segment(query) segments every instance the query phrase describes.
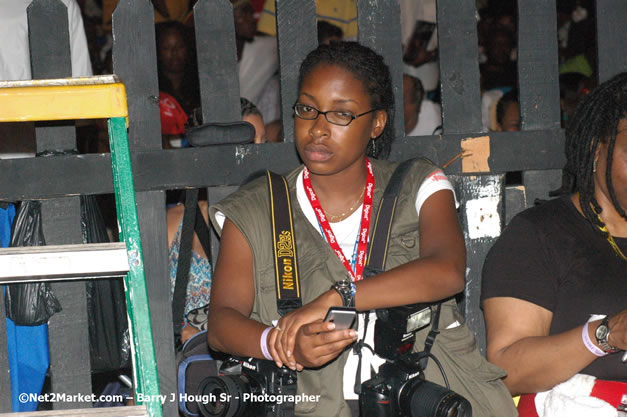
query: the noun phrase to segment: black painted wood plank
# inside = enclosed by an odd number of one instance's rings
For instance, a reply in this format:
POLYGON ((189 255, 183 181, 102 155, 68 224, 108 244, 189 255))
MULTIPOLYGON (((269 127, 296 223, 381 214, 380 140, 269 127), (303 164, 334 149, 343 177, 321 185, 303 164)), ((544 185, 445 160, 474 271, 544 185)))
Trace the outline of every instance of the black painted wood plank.
POLYGON ((522 129, 527 130, 552 129, 560 127, 560 107, 557 32, 555 21, 557 21, 555 1, 539 0, 518 1, 519 24, 518 55, 519 89, 522 129))
POLYGON ((404 130, 403 100, 402 89, 402 51, 400 31, 400 9, 398 0, 359 0, 358 5, 358 35, 360 43, 371 48, 384 57, 386 63, 389 67, 391 73, 395 98, 395 114, 394 131, 397 136, 403 136, 404 130))
POLYGON ((450 176, 454 183, 457 198, 460 203, 459 213, 467 250, 466 275, 466 286, 460 306, 468 325, 474 334, 481 352, 485 354, 486 341, 485 336, 485 324, 480 306, 481 276, 484 260, 490 248, 500 234, 505 221, 504 204, 504 175, 483 175, 481 176, 450 176))
MULTIPOLYGON (((300 163, 293 144, 287 143, 257 145, 230 145, 208 148, 192 148, 162 151, 134 152, 133 165, 136 191, 140 191, 228 185, 237 185, 250 174, 271 164, 277 172, 286 172, 300 163)), ((113 189, 110 171, 110 159, 108 154, 92 154, 77 156, 57 156, 36 159, 32 158, 0 160, 0 176, 3 180, 0 199, 11 201, 31 198, 56 197, 68 194, 102 194, 111 193, 113 189)), ((552 130, 517 132, 490 132, 491 152, 488 162, 492 173, 538 169, 561 169, 564 164, 564 135, 562 129, 552 130)), ((460 152, 460 141, 468 136, 460 135, 409 137, 396 140, 393 145, 390 160, 401 160, 421 155, 427 157, 439 165, 443 165, 460 152)), ((461 164, 458 159, 446 169, 447 174, 461 173, 461 164)))
POLYGON ((277 37, 279 57, 282 125, 284 140, 288 142, 293 142, 294 124, 292 106, 296 101, 298 93, 298 76, 300 65, 308 53, 317 47, 316 9, 314 0, 276 0, 277 37))
MULTIPOLYGON (((114 36, 113 57, 114 72, 119 75, 125 84, 127 90, 130 122, 129 131, 129 141, 132 156, 141 151, 151 150, 161 152, 162 145, 158 96, 158 83, 156 71, 156 51, 153 8, 149 0, 122 0, 118 4, 113 16, 113 32, 114 36)), ((151 316, 156 319, 152 321, 152 329, 161 395, 170 395, 176 391, 176 376, 174 366, 174 345, 171 314, 170 291, 170 284, 167 255, 167 241, 164 191, 144 192, 136 192, 136 197, 146 274, 151 316)), ((177 415, 177 404, 167 400, 163 405, 163 415, 177 415)), ((135 173, 136 166, 133 166, 135 183, 137 181, 135 173)))
POLYGON ((522 172, 523 183, 525 188, 526 206, 531 208, 535 203, 537 199, 544 200, 555 198, 549 196, 549 191, 554 191, 560 188, 562 184, 562 170, 556 169, 552 170, 527 170, 522 172))
POLYGON ((140 150, 153 149, 161 149, 162 145, 159 110, 156 48, 154 22, 154 10, 149 0, 120 0, 113 14, 113 65, 114 73, 118 75, 125 85, 128 98, 129 117, 130 121, 129 130, 129 141, 132 152, 140 150))
MULTIPOLYGON (((91 380, 86 295, 85 282, 52 283, 51 286, 63 309, 49 320, 51 392, 74 394, 91 394, 91 380)), ((82 243, 82 238, 80 222, 80 200, 77 196, 58 199, 42 200, 42 226, 45 240, 47 244, 70 244, 82 243)), ((52 405, 55 409, 91 408, 91 403, 78 402, 57 402, 52 405)))
POLYGON ((203 117, 204 122, 224 122, 237 121, 241 119, 241 115, 238 91, 239 85, 232 4, 225 0, 217 1, 199 0, 194 7, 194 14, 199 76, 203 117))
POLYGON ((475 0, 437 0, 437 9, 439 55, 442 104, 443 130, 445 134, 471 133, 482 132, 481 114, 478 56, 477 22, 475 15, 475 0))
POLYGON ((7 340, 7 335, 5 323, 6 313, 5 315, 4 287, 0 287, 0 412, 12 412, 11 384, 10 379, 7 340))
POLYGON ((32 79, 70 77, 72 73, 70 55, 70 43, 67 8, 60 0, 34 0, 27 8, 32 75, 32 79))
MULTIPOLYGON (((172 309, 170 299, 170 282, 168 264, 168 247, 166 223, 165 195, 163 191, 146 191, 136 193, 143 252, 145 272, 147 281, 153 338, 158 369, 160 390, 161 394, 171 396, 177 389, 174 344, 172 321, 172 309)), ((163 405, 164 416, 177 415, 178 406, 176 402, 166 401, 163 405)))
POLYGON ((598 69, 599 83, 603 82, 611 78, 615 75, 621 72, 627 71, 627 3, 623 0, 596 0, 597 43, 598 69))
MULTIPOLYGON (((91 394, 91 377, 89 357, 89 342, 87 324, 86 292, 84 282, 51 285, 64 309, 49 320, 49 330, 51 391, 69 394, 91 394)), ((29 35, 32 75, 34 79, 67 77, 71 76, 71 64, 67 10, 64 4, 58 0, 34 0, 28 8, 29 35)), ((80 220, 80 202, 78 197, 46 200, 42 202, 42 228, 47 244, 59 244, 82 243, 80 220)), ((64 122, 49 127, 41 126, 36 128, 36 146, 38 152, 71 150, 76 148, 75 131, 73 126, 64 126, 64 122)), ((69 402, 54 402, 53 409, 90 408, 91 403, 69 402)))

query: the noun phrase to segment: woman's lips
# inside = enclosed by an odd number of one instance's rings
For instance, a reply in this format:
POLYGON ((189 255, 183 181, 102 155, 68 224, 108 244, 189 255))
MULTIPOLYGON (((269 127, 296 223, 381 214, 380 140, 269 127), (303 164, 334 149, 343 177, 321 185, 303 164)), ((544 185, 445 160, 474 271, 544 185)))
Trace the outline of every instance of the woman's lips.
POLYGON ((323 162, 328 160, 334 155, 327 147, 320 145, 311 145, 304 148, 305 156, 308 160, 316 162, 323 162))

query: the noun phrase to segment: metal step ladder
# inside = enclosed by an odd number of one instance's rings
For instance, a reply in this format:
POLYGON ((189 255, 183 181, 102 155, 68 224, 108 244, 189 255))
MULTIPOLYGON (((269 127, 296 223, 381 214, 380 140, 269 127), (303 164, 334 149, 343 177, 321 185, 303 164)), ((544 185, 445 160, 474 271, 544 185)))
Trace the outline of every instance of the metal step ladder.
MULTIPOLYGON (((121 243, 115 243, 12 248, 0 250, 0 284, 42 281, 86 280, 123 275, 124 279, 131 342, 136 399, 145 399, 132 407, 99 408, 78 410, 63 410, 14 414, 22 416, 100 416, 121 417, 141 416, 162 417, 162 410, 150 315, 136 205, 127 132, 128 112, 125 88, 115 75, 96 77, 0 82, 0 122, 66 120, 107 118, 117 214, 121 243)), ((10 413, 1 416, 15 415, 10 413)))

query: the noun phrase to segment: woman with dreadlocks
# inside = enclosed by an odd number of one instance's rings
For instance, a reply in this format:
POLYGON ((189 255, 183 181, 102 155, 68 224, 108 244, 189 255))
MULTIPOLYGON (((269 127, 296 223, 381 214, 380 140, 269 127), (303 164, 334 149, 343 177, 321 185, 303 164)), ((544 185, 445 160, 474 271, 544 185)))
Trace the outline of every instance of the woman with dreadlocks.
POLYGON ((534 398, 523 394, 519 407, 521 416, 537 416, 535 408, 544 410, 544 416, 561 415, 614 415, 627 388, 627 282, 627 73, 622 73, 599 86, 580 103, 566 132, 566 163, 563 190, 568 194, 521 213, 513 219, 491 250, 484 264, 482 298, 487 330, 487 355, 489 360, 507 370, 506 384, 513 394, 537 393, 534 398), (593 406, 578 413, 557 414, 559 408, 593 406), (586 400, 574 399, 582 394, 586 400), (601 413, 604 408, 611 414, 601 413))

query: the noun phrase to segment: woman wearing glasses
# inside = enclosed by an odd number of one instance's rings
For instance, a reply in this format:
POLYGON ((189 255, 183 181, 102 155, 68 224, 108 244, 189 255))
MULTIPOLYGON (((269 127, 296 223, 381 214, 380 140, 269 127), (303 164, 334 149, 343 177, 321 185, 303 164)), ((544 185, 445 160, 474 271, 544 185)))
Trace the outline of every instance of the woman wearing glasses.
MULTIPOLYGON (((320 46, 306 57, 300 69, 298 98, 294 107, 296 148, 304 164, 286 176, 291 196, 303 306, 281 317, 277 311, 273 250, 267 185, 265 179, 253 181, 209 210, 212 220, 221 233, 221 246, 214 276, 209 323, 209 343, 214 349, 239 356, 273 360, 279 368, 284 365, 298 372, 298 393, 319 397, 296 404, 296 416, 359 416, 355 388, 371 377, 371 370, 384 362, 367 348, 361 349, 361 374, 357 375, 358 357, 349 346, 358 340, 372 346, 375 316, 371 313, 365 340, 363 319, 368 312, 380 308, 450 299, 464 289, 465 249, 455 207, 455 199, 450 182, 437 167, 426 161, 415 162, 404 180, 395 215, 385 272, 363 280, 363 258, 374 223, 370 214, 376 212, 384 189, 397 163, 375 159, 388 155, 393 137, 394 99, 389 71, 381 56, 353 41, 320 46), (357 329, 335 329, 333 323, 322 321, 331 306, 353 306, 361 313, 357 329)), ((442 330, 432 351, 435 355, 446 355, 438 340, 471 338, 454 353, 467 362, 461 365, 481 369, 485 379, 476 385, 489 385, 492 395, 475 398, 472 389, 459 385, 456 374, 448 374, 451 389, 471 401, 475 416, 514 415, 512 400, 500 379, 504 372, 481 358, 471 335, 451 300, 442 309, 439 326, 442 330)), ((426 378, 443 385, 443 381, 435 365, 427 367, 426 378)))

